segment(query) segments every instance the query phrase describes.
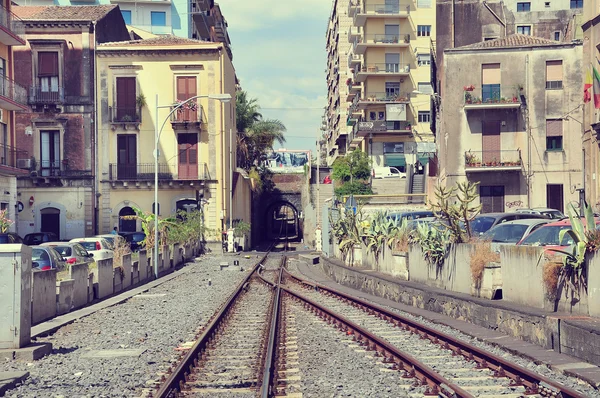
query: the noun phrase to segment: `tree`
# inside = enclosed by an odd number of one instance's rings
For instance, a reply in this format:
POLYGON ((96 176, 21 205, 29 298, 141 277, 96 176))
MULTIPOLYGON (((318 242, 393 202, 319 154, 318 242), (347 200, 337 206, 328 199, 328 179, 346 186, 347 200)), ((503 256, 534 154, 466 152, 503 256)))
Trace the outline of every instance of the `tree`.
POLYGON ((236 127, 238 132, 244 132, 256 122, 262 119, 262 115, 259 112, 259 106, 255 98, 249 99, 248 100, 246 91, 239 91, 236 95, 236 127))
POLYGON ((334 179, 344 183, 348 181, 352 183, 354 179, 368 180, 371 174, 371 161, 367 154, 358 149, 357 149, 344 156, 336 159, 333 164, 333 170, 332 175, 334 179))

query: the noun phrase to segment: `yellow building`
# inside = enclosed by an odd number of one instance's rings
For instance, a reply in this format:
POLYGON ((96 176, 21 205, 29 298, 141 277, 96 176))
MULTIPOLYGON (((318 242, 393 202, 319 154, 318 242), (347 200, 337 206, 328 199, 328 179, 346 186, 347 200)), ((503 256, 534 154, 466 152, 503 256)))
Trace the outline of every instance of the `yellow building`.
POLYGON ((236 188, 234 202, 242 201, 248 190, 240 185, 249 185, 249 180, 232 170, 235 163, 235 73, 231 60, 221 44, 167 36, 134 41, 101 44, 97 51, 97 101, 99 125, 98 140, 98 179, 100 199, 100 232, 105 233, 116 227, 121 231, 140 230, 139 222, 125 220, 121 217, 132 213, 133 206, 149 212, 154 210, 154 164, 155 126, 159 127, 158 214, 164 218, 180 210, 193 209, 201 206, 207 227, 217 231, 224 228, 230 218, 249 220, 249 205, 238 203, 232 207, 231 192, 236 188), (174 104, 198 95, 204 97, 193 101, 169 116, 174 104), (226 102, 207 96, 229 94, 232 101, 226 102))
POLYGON ((348 36, 351 46, 347 64, 351 74, 347 82, 350 88, 347 98, 349 104, 349 128, 347 141, 349 148, 360 148, 371 156, 374 166, 393 166, 405 172, 407 165, 426 164, 429 156, 436 152, 430 127, 431 117, 430 107, 432 90, 430 72, 432 38, 435 38, 435 4, 430 0, 407 1, 393 0, 351 0, 348 6, 347 15, 353 21, 348 36))

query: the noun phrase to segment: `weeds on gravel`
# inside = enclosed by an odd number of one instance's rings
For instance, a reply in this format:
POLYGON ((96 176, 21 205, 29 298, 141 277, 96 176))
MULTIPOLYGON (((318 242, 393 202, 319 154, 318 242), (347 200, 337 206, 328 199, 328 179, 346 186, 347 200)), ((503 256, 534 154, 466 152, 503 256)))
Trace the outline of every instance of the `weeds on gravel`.
POLYGON ((472 280, 477 290, 481 287, 485 266, 491 263, 500 261, 500 255, 491 249, 491 242, 486 240, 481 240, 474 243, 474 248, 471 253, 470 260, 470 267, 472 280))

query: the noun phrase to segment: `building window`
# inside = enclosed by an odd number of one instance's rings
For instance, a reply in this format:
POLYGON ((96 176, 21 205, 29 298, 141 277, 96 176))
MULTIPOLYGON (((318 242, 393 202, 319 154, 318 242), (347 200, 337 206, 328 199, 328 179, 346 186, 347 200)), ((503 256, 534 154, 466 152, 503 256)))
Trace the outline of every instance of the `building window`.
POLYGON ((480 186, 480 198, 482 206, 481 213, 499 212, 504 212, 504 199, 505 195, 504 190, 504 186, 480 186))
POLYGON ((557 41, 561 41, 561 33, 560 31, 556 31, 555 33, 554 31, 554 40, 557 41))
POLYGON ((547 119, 546 122, 546 151, 559 151, 563 149, 563 126, 562 119, 547 119))
POLYGON ((583 0, 570 0, 570 8, 573 9, 582 9, 583 7, 583 0))
POLYGON ((127 25, 131 25, 132 24, 131 20, 132 14, 130 10, 121 10, 122 16, 124 20, 127 25))
POLYGON ((563 186, 562 184, 547 184, 547 207, 551 209, 555 209, 563 212, 564 207, 564 203, 563 198, 564 197, 563 186))
POLYGON ((430 65, 431 63, 431 55, 429 54, 417 54, 418 67, 419 66, 423 66, 430 65))
POLYGON ((385 120, 385 112, 383 111, 379 111, 378 114, 378 120, 383 121, 381 120, 385 120))
POLYGON ((400 83, 398 82, 386 82, 385 84, 386 98, 390 99, 400 95, 400 83))
POLYGON ((372 111, 370 112, 369 113, 369 120, 372 121, 376 120, 376 112, 372 111))
POLYGON ((562 60, 558 61, 546 61, 546 89, 562 89, 563 85, 562 86, 563 75, 562 60))
POLYGON ((517 5, 517 12, 526 12, 530 11, 531 2, 518 2, 517 5))
POLYGON ((499 100, 501 97, 501 81, 500 64, 482 64, 482 98, 481 98, 483 102, 490 100, 499 100))
POLYGON ((131 122, 136 121, 137 117, 136 100, 136 77, 116 77, 116 110, 115 121, 127 121, 131 122))
POLYGON ((550 7, 550 2, 545 2, 545 7, 548 8, 550 7))
POLYGON ((419 111, 418 114, 418 122, 421 123, 430 123, 431 121, 431 115, 430 111, 419 111))
POLYGON ((166 26, 166 12, 162 12, 152 11, 151 14, 151 25, 154 26, 166 26))
POLYGON ((58 52, 38 52, 38 64, 37 69, 38 89, 42 96, 52 97, 54 93, 58 93, 59 89, 59 75, 58 52))
POLYGON ((383 150, 384 154, 389 153, 404 153, 404 142, 395 142, 397 143, 391 142, 384 142, 383 145, 383 150))
POLYGON ((429 37, 431 34, 431 25, 418 25, 417 28, 417 36, 420 37, 429 37))
POLYGON ((427 94, 428 95, 433 94, 433 90, 430 82, 418 82, 418 91, 423 94, 427 94))
POLYGON ((530 35, 531 35, 531 26, 527 25, 520 25, 522 26, 517 26, 517 34, 530 35))
POLYGON ((53 176, 58 174, 60 170, 60 132, 56 130, 51 130, 49 131, 41 131, 40 134, 41 140, 40 167, 42 176, 53 176))
POLYGON ((431 8, 431 0, 417 0, 417 7, 420 8, 431 8))

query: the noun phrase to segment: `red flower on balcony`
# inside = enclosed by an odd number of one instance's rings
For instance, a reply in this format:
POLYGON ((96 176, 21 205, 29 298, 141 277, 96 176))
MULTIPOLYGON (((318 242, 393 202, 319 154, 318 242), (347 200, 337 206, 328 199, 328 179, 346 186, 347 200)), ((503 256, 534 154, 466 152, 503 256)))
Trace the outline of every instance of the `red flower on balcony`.
POLYGON ((464 86, 463 89, 465 91, 472 91, 476 88, 475 87, 474 85, 467 85, 469 86, 464 86))

